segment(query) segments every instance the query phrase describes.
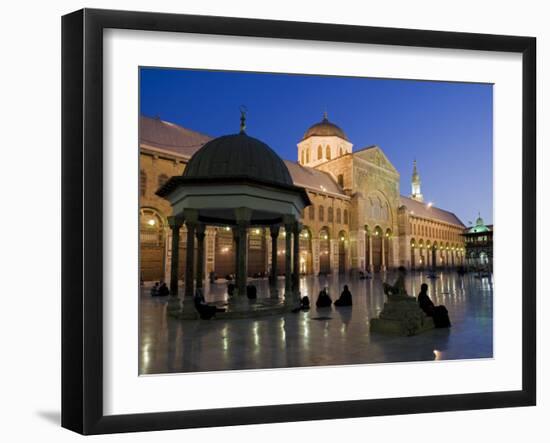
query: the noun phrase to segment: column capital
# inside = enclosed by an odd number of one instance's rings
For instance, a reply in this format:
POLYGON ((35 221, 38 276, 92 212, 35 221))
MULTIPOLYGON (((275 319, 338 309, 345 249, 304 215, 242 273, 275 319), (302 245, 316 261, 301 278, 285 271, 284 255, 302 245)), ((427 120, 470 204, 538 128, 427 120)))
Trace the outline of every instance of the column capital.
POLYGON ((187 208, 189 209, 184 209, 184 213, 186 221, 186 224, 194 224, 198 223, 198 210, 196 209, 191 209, 187 208))
POLYGON ((206 229, 206 225, 203 223, 197 223, 196 225, 195 232, 198 239, 200 235, 201 237, 204 238, 206 229))
POLYGON ((270 228, 270 233, 271 237, 278 237, 280 229, 280 225, 270 225, 269 230, 270 228))
POLYGON ((167 218, 170 228, 175 229, 180 229, 183 224, 185 220, 185 218, 180 214, 176 215, 168 216, 167 218))
POLYGON ((284 214, 286 215, 283 215, 283 223, 285 227, 285 231, 290 230, 291 230, 294 224, 295 222, 296 224, 296 217, 292 215, 288 214, 284 214))

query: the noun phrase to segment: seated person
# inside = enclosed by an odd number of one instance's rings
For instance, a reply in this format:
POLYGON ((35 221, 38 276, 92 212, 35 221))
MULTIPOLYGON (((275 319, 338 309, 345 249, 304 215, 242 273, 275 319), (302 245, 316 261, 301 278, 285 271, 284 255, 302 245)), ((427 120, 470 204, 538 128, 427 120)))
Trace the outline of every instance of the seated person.
POLYGON ((205 301, 205 299, 201 288, 197 288, 195 292, 194 298, 194 304, 197 311, 201 319, 210 319, 215 316, 216 312, 225 312, 225 309, 216 307, 211 305, 208 305, 205 301))
POLYGON ((327 307, 331 306, 332 302, 332 301, 329 295, 328 296, 327 288, 324 288, 319 294, 316 304, 317 307, 327 307))
POLYGON ((256 286, 250 284, 246 286, 246 290, 247 298, 251 300, 257 298, 257 291, 256 286))
POLYGON ((419 307, 424 311, 426 315, 433 318, 434 322, 436 328, 447 328, 451 326, 450 320, 448 314, 446 307, 442 305, 436 306, 434 304, 431 300, 427 293, 428 289, 428 285, 424 283, 421 286, 421 291, 418 296, 419 307))
POLYGON ((168 296, 170 292, 165 282, 162 281, 158 289, 158 296, 168 296))
POLYGON ((155 283, 152 287, 150 291, 150 295, 152 296, 156 296, 158 295, 159 283, 160 282, 155 282, 155 283))
POLYGON ((235 284, 231 283, 230 282, 227 286, 227 292, 230 297, 232 297, 234 293, 235 288, 235 284))
POLYGON ((309 310, 310 306, 309 296, 305 296, 301 299, 300 304, 300 308, 303 310, 309 310))
POLYGON ((352 295, 347 285, 344 285, 344 288, 339 299, 334 302, 335 307, 336 306, 352 306, 352 295))
POLYGON ((406 269, 403 265, 398 268, 398 277, 393 285, 383 282, 385 295, 391 295, 408 296, 405 286, 406 269))

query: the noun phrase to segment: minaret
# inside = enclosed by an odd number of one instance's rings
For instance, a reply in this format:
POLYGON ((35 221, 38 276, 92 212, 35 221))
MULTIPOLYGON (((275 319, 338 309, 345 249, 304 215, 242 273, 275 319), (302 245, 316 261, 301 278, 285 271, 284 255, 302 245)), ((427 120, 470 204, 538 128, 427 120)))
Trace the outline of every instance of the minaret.
POLYGON ((421 192, 421 182, 417 169, 416 158, 413 163, 412 186, 412 191, 411 198, 418 201, 423 202, 423 196, 421 192))

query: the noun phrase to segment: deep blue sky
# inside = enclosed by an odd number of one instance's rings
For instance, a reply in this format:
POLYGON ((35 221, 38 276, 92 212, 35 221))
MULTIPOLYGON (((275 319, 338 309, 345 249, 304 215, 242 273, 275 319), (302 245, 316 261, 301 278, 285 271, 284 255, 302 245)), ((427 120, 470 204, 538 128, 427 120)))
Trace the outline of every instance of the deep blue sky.
POLYGON ((475 219, 479 210, 486 223, 492 223, 492 138, 493 102, 492 85, 477 84, 278 74, 266 74, 142 68, 140 72, 140 110, 143 115, 154 116, 212 136, 239 132, 240 105, 248 107, 247 133, 267 143, 285 159, 297 160, 297 144, 309 126, 321 120, 325 108, 330 120, 342 128, 356 149, 375 144, 380 146, 401 175, 401 194, 409 195, 413 159, 417 159, 425 200, 456 213, 466 225, 475 219))

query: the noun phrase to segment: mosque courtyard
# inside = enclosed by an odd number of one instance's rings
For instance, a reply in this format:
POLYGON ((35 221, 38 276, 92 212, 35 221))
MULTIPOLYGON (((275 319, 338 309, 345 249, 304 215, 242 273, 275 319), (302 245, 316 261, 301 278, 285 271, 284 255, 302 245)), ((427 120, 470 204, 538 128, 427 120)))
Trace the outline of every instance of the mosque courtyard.
MULTIPOLYGON (((407 280, 408 294, 418 294, 422 282, 428 283, 430 296, 435 304, 444 304, 448 309, 452 324, 451 329, 435 329, 410 337, 396 337, 369 332, 369 320, 377 316, 384 306, 383 281, 393 281, 394 273, 376 274, 372 279, 346 278, 339 276, 318 277, 308 276, 301 278, 302 295, 309 295, 313 307, 308 311, 256 318, 239 319, 185 320, 172 318, 166 315, 167 297, 151 297, 147 285, 140 290, 140 374, 152 374, 276 368, 440 360, 493 358, 493 289, 491 279, 478 277, 471 273, 463 276, 451 271, 441 271, 434 280, 421 272, 409 273, 407 280), (344 284, 348 284, 353 296, 353 307, 315 308, 315 302, 319 291, 326 285, 333 300, 338 297, 344 284)), ((222 301, 225 297, 226 283, 221 281, 206 286, 207 302, 222 301)), ((267 292, 267 280, 252 280, 258 288, 259 298, 267 292)), ((280 279, 281 290, 285 281, 280 279)))

